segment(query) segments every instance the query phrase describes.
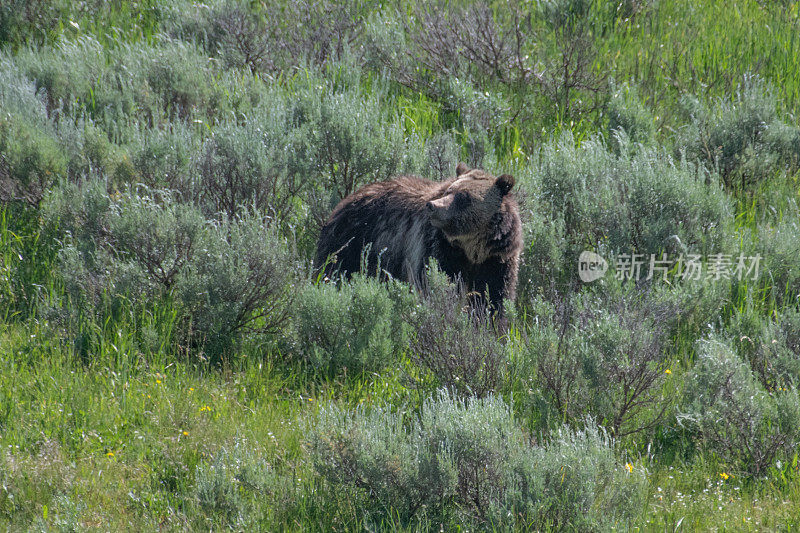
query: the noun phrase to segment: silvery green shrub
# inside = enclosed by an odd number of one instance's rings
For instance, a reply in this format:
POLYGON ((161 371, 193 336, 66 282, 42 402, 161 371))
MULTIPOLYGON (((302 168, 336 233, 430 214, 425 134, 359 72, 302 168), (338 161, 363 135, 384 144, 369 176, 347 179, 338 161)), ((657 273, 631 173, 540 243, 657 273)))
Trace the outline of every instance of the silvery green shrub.
POLYGON ((559 296, 550 304, 542 302, 535 306, 537 318, 528 330, 522 366, 529 364, 534 367, 527 372, 536 376, 532 384, 542 391, 560 416, 574 421, 591 416, 617 438, 654 427, 662 420, 675 399, 664 395, 665 383, 669 378, 669 336, 685 312, 680 301, 665 290, 605 287, 610 294, 595 295, 590 292, 559 296))
POLYGON ((652 142, 655 136, 655 121, 652 114, 641 101, 636 87, 626 83, 619 86, 613 86, 606 110, 609 122, 608 127, 608 140, 612 148, 617 153, 622 146, 632 146, 632 143, 648 144, 652 142), (620 141, 617 137, 621 135, 621 131, 625 132, 627 139, 620 141))
POLYGON ((501 337, 492 314, 495 310, 487 309, 486 302, 473 300, 459 283, 451 283, 443 272, 432 262, 428 269, 426 286, 418 305, 407 308, 404 319, 410 326, 409 356, 414 363, 432 376, 438 386, 460 394, 482 397, 501 391, 508 375, 510 348, 501 337))
POLYGON ((800 298, 800 239, 798 231, 797 207, 793 206, 784 216, 782 220, 775 222, 764 221, 759 224, 754 234, 745 235, 746 242, 750 243, 746 246, 747 254, 761 257, 759 273, 759 281, 765 283, 770 288, 771 296, 778 305, 797 305, 800 298))
POLYGON ((687 383, 685 399, 679 419, 680 423, 698 433, 704 445, 719 454, 722 459, 734 468, 753 476, 762 476, 779 461, 790 458, 800 440, 800 400, 797 389, 791 386, 768 391, 759 383, 748 364, 740 358, 724 339, 713 338, 698 341, 696 361, 687 383))
POLYGON ((101 79, 106 69, 105 52, 101 44, 90 36, 82 36, 73 40, 61 39, 54 46, 41 49, 25 48, 15 57, 15 61, 27 76, 36 83, 37 89, 43 89, 46 96, 48 108, 52 112, 62 108, 69 112, 75 104, 85 102, 89 97, 91 92, 101 79))
POLYGON ((153 188, 163 188, 177 190, 182 189, 181 185, 189 182, 192 171, 191 162, 196 149, 196 142, 193 138, 190 128, 181 122, 174 122, 167 128, 140 128, 135 131, 130 148, 131 162, 140 180, 146 185, 153 188))
POLYGON ((257 214, 246 213, 235 219, 225 219, 207 224, 191 257, 176 276, 175 296, 187 318, 186 333, 203 348, 210 358, 218 361, 233 354, 238 342, 248 336, 275 333, 286 323, 292 296, 293 277, 298 270, 294 265, 288 245, 277 233, 276 229, 269 220, 257 214))
MULTIPOLYGON (((142 187, 109 196, 102 181, 94 180, 81 185, 66 184, 56 189, 47 197, 43 206, 45 231, 59 235, 63 243, 60 263, 67 296, 80 316, 103 323, 121 309, 135 312, 168 298, 176 308, 180 328, 175 339, 216 360, 229 356, 241 339, 275 331, 286 320, 292 277, 295 271, 287 243, 278 236, 271 221, 248 211, 236 218, 208 221, 196 207, 177 201, 169 191, 142 187)), ((56 304, 56 310, 69 308, 56 304)))
POLYGON ((377 280, 356 274, 349 282, 309 284, 299 290, 292 308, 293 329, 286 349, 290 356, 306 361, 314 368, 322 372, 337 373, 343 371, 354 374, 367 371, 378 371, 397 359, 407 345, 407 326, 402 322, 401 313, 412 297, 407 287, 397 282, 382 283, 377 280))
POLYGON ((10 58, 0 57, 0 68, 4 73, 0 83, 0 107, 3 111, 0 121, 0 193, 0 201, 22 200, 36 205, 55 181, 66 176, 69 166, 69 156, 61 145, 57 129, 48 116, 45 97, 17 63, 10 58))
POLYGON ((658 148, 645 146, 635 152, 623 147, 618 155, 609 151, 599 137, 592 138, 577 146, 571 134, 565 134, 542 147, 534 172, 539 184, 533 188, 534 201, 526 230, 533 237, 545 237, 543 245, 530 245, 525 249, 523 279, 532 279, 541 286, 553 282, 563 288, 577 278, 577 268, 565 268, 560 276, 549 268, 550 264, 576 265, 580 251, 593 249, 612 263, 616 254, 657 254, 667 251, 678 257, 670 243, 679 242, 682 253, 723 253, 731 248, 728 221, 732 205, 720 186, 708 182, 706 171, 695 164, 676 160, 658 148), (552 273, 556 275, 555 280, 545 278, 552 273))
POLYGON ((543 197, 554 213, 563 213, 566 235, 573 240, 581 237, 586 243, 594 243, 610 251, 636 251, 640 253, 655 253, 664 248, 668 236, 677 235, 685 247, 697 250, 711 249, 724 243, 724 221, 730 212, 729 201, 719 187, 706 184, 705 174, 694 165, 673 159, 656 148, 646 148, 634 154, 615 155, 606 150, 599 138, 590 139, 577 148, 570 135, 566 134, 543 148, 539 170, 543 197))
POLYGON ((269 108, 259 108, 242 123, 224 123, 204 143, 195 161, 196 178, 182 187, 210 217, 220 213, 232 218, 246 206, 268 214, 281 223, 290 218, 299 196, 311 189, 315 180, 314 157, 308 137, 309 129, 292 125, 281 97, 274 95, 269 108))
POLYGON ((449 132, 441 132, 426 140, 425 147, 425 151, 427 174, 434 179, 444 180, 455 175, 455 169, 459 160, 460 152, 460 147, 454 138, 453 134, 449 132))
POLYGON ((778 391, 791 386, 797 386, 800 381, 800 313, 794 309, 788 308, 774 314, 769 320, 756 313, 751 304, 738 312, 732 318, 727 330, 733 337, 732 341, 738 352, 748 363, 762 386, 769 392, 778 391))
POLYGON ((219 520, 224 526, 248 529, 256 528, 260 515, 259 503, 276 493, 284 493, 292 488, 292 480, 278 473, 267 457, 259 453, 256 445, 244 439, 237 437, 234 442, 221 448, 209 458, 197 464, 194 470, 194 485, 191 490, 188 505, 198 505, 208 518, 215 522, 219 520))
POLYGON ((334 487, 363 502, 371 516, 394 514, 406 525, 424 519, 435 524, 445 516, 454 516, 460 522, 481 527, 498 527, 600 529, 625 522, 638 512, 642 499, 643 480, 641 472, 629 473, 617 462, 609 439, 590 424, 582 432, 564 428, 551 442, 541 446, 531 445, 514 421, 509 407, 497 397, 459 399, 443 391, 424 402, 420 414, 402 414, 389 409, 360 407, 348 410, 332 405, 324 408, 311 424, 309 448, 316 470, 334 487))
POLYGON ((785 122, 778 112, 777 100, 771 87, 758 76, 750 74, 744 77, 733 99, 721 99, 708 103, 703 103, 693 97, 685 97, 682 103, 690 121, 679 134, 676 145, 679 150, 684 150, 688 158, 701 161, 711 168, 718 169, 726 185, 746 189, 778 172, 797 170, 800 160, 800 129, 785 122))
POLYGON ((316 150, 320 167, 326 179, 326 186, 338 199, 342 199, 364 184, 389 178, 402 167, 404 152, 404 138, 399 124, 384 118, 379 101, 374 97, 369 97, 358 91, 330 94, 321 101, 316 129, 316 150))

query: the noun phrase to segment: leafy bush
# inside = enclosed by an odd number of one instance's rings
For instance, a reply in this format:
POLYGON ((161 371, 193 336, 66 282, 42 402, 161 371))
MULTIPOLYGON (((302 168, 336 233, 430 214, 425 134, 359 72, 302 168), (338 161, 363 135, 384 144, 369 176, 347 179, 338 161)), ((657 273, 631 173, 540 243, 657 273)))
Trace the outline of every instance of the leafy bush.
POLYGON ((733 341, 740 355, 747 361, 763 388, 770 393, 800 384, 800 312, 791 308, 775 314, 775 319, 766 320, 748 306, 733 316, 728 331, 733 334, 733 341))
POLYGON ((0 117, 0 201, 22 200, 36 206, 55 181, 67 175, 68 161, 56 136, 46 130, 29 124, 21 117, 0 117))
POLYGON ((247 334, 261 334, 274 331, 284 322, 290 297, 289 286, 294 270, 286 266, 292 263, 286 243, 277 236, 275 228, 260 217, 245 212, 240 218, 208 223, 196 207, 176 202, 166 191, 143 189, 109 197, 102 182, 91 181, 81 186, 65 185, 51 193, 43 207, 46 232, 58 232, 65 236, 60 262, 69 305, 55 307, 79 313, 72 320, 82 317, 102 324, 122 309, 133 311, 155 305, 159 299, 175 297, 182 327, 177 340, 198 347, 216 360, 229 354, 232 348, 247 334))
POLYGON ((212 95, 211 72, 207 57, 197 48, 182 41, 165 41, 157 50, 145 49, 137 52, 146 55, 146 80, 150 88, 160 95, 163 108, 171 115, 186 118, 193 115, 196 108, 207 112, 211 111, 212 95))
POLYGON ((298 294, 292 312, 294 323, 292 335, 292 344, 286 348, 291 355, 306 361, 313 367, 326 372, 335 373, 343 370, 355 374, 367 371, 377 371, 396 360, 407 344, 407 331, 399 316, 411 297, 406 286, 396 282, 382 283, 377 280, 358 275, 349 282, 342 282, 338 287, 331 282, 305 286, 298 294))
POLYGON ((250 206, 283 222, 289 217, 297 196, 313 183, 312 164, 307 160, 308 139, 304 138, 306 130, 302 128, 293 128, 279 99, 275 98, 270 111, 257 114, 243 125, 226 124, 217 130, 205 142, 197 163, 198 177, 190 192, 210 216, 220 212, 232 218, 245 206, 250 206))
POLYGON ((740 186, 743 190, 781 170, 795 171, 800 163, 800 129, 795 126, 786 124, 778 114, 778 107, 773 89, 758 76, 747 75, 742 82, 734 99, 730 101, 719 99, 711 106, 690 97, 684 99, 683 104, 691 122, 679 136, 678 147, 685 150, 688 157, 702 161, 710 167, 718 169, 726 185, 730 187, 740 186))
POLYGON ((397 122, 391 122, 383 118, 379 102, 374 98, 369 98, 357 91, 345 93, 331 94, 322 100, 319 110, 318 136, 316 142, 319 164, 327 180, 327 186, 337 201, 349 195, 363 184, 389 178, 401 168, 405 151, 402 130, 397 122))
POLYGON ((232 445, 221 448, 212 459, 198 464, 195 469, 195 484, 191 495, 203 511, 212 517, 219 516, 225 525, 249 529, 255 526, 260 515, 258 511, 258 503, 276 492, 289 489, 291 481, 276 472, 271 464, 254 450, 254 446, 243 439, 237 438, 232 445))
POLYGON ((428 139, 425 146, 425 153, 428 167, 431 177, 441 180, 454 176, 460 153, 460 147, 451 134, 443 132, 428 139))
POLYGON ((437 397, 425 401, 419 416, 406 420, 398 413, 378 408, 349 411, 333 406, 323 409, 311 430, 310 449, 316 470, 330 483, 357 498, 373 513, 396 513, 403 523, 424 517, 435 524, 453 513, 461 523, 481 525, 508 526, 510 517, 521 527, 599 528, 618 519, 626 519, 636 512, 641 500, 642 478, 636 474, 628 475, 617 465, 609 440, 595 429, 576 432, 566 429, 551 443, 543 447, 531 447, 515 424, 508 406, 496 397, 461 400, 441 392, 437 397))
POLYGON ((797 208, 795 204, 786 214, 783 219, 775 223, 764 222, 759 224, 753 235, 749 235, 746 247, 747 252, 752 255, 761 257, 759 272, 759 279, 769 288, 772 299, 779 305, 797 305, 800 301, 800 239, 798 232, 797 208))
MULTIPOLYGON (((571 134, 564 134, 556 141, 545 145, 533 173, 538 176, 541 189, 539 200, 542 211, 533 215, 558 223, 560 235, 551 235, 554 230, 539 226, 538 232, 546 233, 548 244, 543 251, 533 246, 526 250, 525 261, 530 274, 549 272, 549 264, 576 264, 579 253, 587 249, 595 249, 606 258, 621 253, 657 254, 668 249, 671 241, 680 242, 683 253, 722 253, 730 247, 727 224, 731 208, 729 200, 719 186, 705 184, 706 177, 702 169, 684 161, 674 161, 666 154, 655 148, 644 147, 634 153, 622 147, 618 157, 607 150, 599 138, 590 139, 577 148, 571 134), (538 255, 530 255, 536 251, 546 253, 538 255), (554 258, 546 252, 557 254, 554 258)), ((565 286, 569 280, 576 279, 577 269, 566 269, 557 280, 559 285, 565 286)), ((539 279, 540 284, 550 280, 539 279)))
POLYGON ((699 432, 706 444, 726 461, 750 475, 763 476, 776 460, 789 458, 800 441, 800 399, 795 387, 767 393, 758 382, 747 364, 739 358, 726 342, 717 338, 699 341, 697 360, 688 380, 685 404, 678 421, 699 432))
POLYGON ((76 104, 80 106, 90 100, 92 91, 99 86, 106 67, 105 51, 98 41, 88 36, 82 36, 74 40, 60 39, 55 46, 40 50, 32 48, 22 50, 14 59, 25 74, 36 83, 37 89, 43 89, 47 97, 48 112, 52 113, 64 111, 68 112, 73 111, 76 104))
POLYGON ((195 144, 190 129, 180 122, 171 124, 167 129, 151 128, 145 128, 137 130, 133 138, 131 153, 131 163, 136 173, 146 186, 154 188, 163 188, 181 190, 190 180, 192 158, 195 152, 195 144))
POLYGON ((432 264, 428 270, 428 283, 420 304, 408 310, 405 319, 411 326, 410 358, 415 364, 429 372, 440 386, 457 393, 482 397, 501 391, 508 372, 508 350, 493 323, 493 318, 484 304, 472 302, 460 285, 450 283, 445 275, 432 264))
POLYGON ((40 42, 45 42, 51 39, 57 32, 59 21, 69 10, 69 2, 57 2, 45 0, 10 0, 0 5, 0 44, 10 44, 15 47, 34 39, 40 42))
POLYGON ((540 304, 533 307, 538 311, 537 323, 532 326, 527 344, 528 359, 535 367, 536 382, 562 417, 578 421, 588 415, 594 417, 617 438, 654 427, 663 419, 673 399, 664 396, 664 387, 668 377, 668 335, 677 324, 682 310, 679 303, 653 289, 648 292, 628 288, 598 299, 588 293, 557 299, 555 305, 540 304))
POLYGON ((625 132, 630 142, 645 144, 652 142, 655 136, 655 128, 654 117, 641 101, 636 88, 624 83, 621 87, 613 87, 606 111, 609 119, 608 130, 609 143, 617 154, 622 145, 627 145, 627 141, 619 142, 617 138, 621 130, 625 132))
POLYGON ((435 96, 440 96, 449 78, 484 80, 517 86, 534 80, 534 73, 528 57, 523 52, 530 44, 529 19, 525 18, 516 8, 505 6, 491 6, 479 1, 471 6, 416 3, 412 5, 409 15, 385 10, 371 18, 366 27, 366 56, 371 64, 379 68, 388 67, 395 78, 403 84, 435 96))
POLYGON ((111 219, 108 228, 117 250, 123 253, 131 255, 135 260, 147 273, 150 279, 168 291, 174 286, 178 275, 190 260, 194 258, 206 221, 198 211, 190 206, 176 203, 145 192, 142 196, 132 194, 114 206, 114 215, 111 219))
POLYGON ((535 77, 555 109, 555 114, 560 121, 575 120, 583 113, 591 110, 598 105, 592 95, 604 90, 606 74, 597 71, 593 67, 597 53, 594 34, 599 29, 598 18, 595 12, 598 5, 584 0, 546 0, 537 5, 538 15, 549 31, 541 36, 540 56, 546 67, 535 77))
POLYGON ((38 204, 44 192, 58 179, 67 175, 68 158, 58 136, 56 129, 48 116, 44 99, 32 81, 28 79, 14 61, 0 56, 0 68, 4 73, 0 86, 0 107, 3 111, 0 121, 0 201, 21 200, 31 204, 38 204))
POLYGON ((204 350, 215 360, 230 356, 237 343, 247 335, 261 335, 278 331, 287 319, 292 296, 291 283, 297 269, 292 267, 293 260, 285 241, 277 235, 276 228, 261 216, 247 213, 236 219, 227 219, 208 225, 193 255, 176 277, 175 292, 184 312, 188 314, 186 332, 190 340, 199 341, 204 350))

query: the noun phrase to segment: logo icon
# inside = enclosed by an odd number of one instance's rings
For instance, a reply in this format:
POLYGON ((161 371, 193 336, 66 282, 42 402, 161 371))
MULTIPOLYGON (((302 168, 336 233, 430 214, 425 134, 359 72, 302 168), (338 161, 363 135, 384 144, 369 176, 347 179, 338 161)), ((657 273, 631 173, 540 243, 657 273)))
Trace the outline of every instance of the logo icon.
POLYGON ((583 251, 580 255, 578 260, 579 274, 580 279, 587 284, 601 278, 606 272, 608 268, 608 264, 604 258, 594 252, 588 251, 583 251))

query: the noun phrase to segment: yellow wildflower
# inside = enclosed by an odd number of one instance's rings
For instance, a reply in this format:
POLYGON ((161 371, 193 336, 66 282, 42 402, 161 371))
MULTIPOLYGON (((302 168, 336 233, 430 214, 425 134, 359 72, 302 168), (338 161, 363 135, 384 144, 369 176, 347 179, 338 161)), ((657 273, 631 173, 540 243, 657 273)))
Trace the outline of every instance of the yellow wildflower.
POLYGON ((625 468, 629 471, 627 472, 632 473, 633 469, 633 464, 631 463, 626 463, 625 468))
POLYGON ((666 369, 665 372, 665 374, 670 374, 672 373, 671 370, 672 369, 666 369))
POLYGON ((722 472, 721 471, 720 476, 723 480, 725 480, 729 479, 730 475, 724 472, 722 472))
POLYGON ((105 455, 108 457, 114 457, 114 453, 110 451, 105 455))
POLYGON ((182 434, 183 436, 187 436, 189 435, 188 431, 183 431, 182 434))

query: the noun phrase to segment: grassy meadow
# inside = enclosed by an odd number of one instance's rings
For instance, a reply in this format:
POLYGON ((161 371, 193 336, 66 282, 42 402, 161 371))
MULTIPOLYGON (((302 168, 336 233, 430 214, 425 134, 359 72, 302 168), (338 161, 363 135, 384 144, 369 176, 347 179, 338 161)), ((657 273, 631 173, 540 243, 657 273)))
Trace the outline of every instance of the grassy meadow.
POLYGON ((333 1, 4 0, 0 5, 0 528, 8 530, 279 530, 794 531, 800 526, 800 3, 791 1, 546 0, 513 2, 333 1), (421 295, 403 283, 355 276, 349 281, 321 280, 310 265, 321 226, 337 202, 366 183, 408 173, 438 180, 453 176, 457 162, 515 176, 525 243, 516 301, 507 305, 507 329, 469 311, 464 295, 431 263, 429 291, 421 295), (586 250, 605 258, 609 272, 591 283, 580 279, 577 258, 586 250))

